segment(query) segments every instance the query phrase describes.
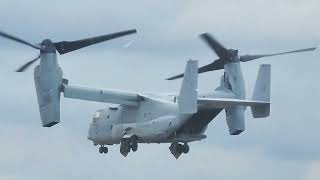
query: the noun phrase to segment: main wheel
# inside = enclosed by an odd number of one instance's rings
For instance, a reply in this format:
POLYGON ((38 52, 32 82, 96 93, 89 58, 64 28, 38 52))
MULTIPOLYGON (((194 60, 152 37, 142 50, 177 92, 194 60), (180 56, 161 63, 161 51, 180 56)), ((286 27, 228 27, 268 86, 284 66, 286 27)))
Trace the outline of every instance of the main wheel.
POLYGON ((134 142, 136 143, 132 143, 131 146, 131 148, 133 152, 136 152, 138 148, 138 143, 134 142))
POLYGON ((124 156, 128 156, 126 155, 130 152, 131 148, 130 143, 126 142, 127 141, 122 141, 120 147, 120 153, 124 156))
POLYGON ((102 147, 99 147, 99 153, 103 153, 104 151, 104 147, 100 146, 102 147))
POLYGON ((190 149, 188 144, 187 143, 183 143, 185 144, 182 146, 182 152, 186 154, 187 153, 188 153, 190 149))
POLYGON ((103 148, 103 153, 108 153, 108 148, 106 147, 103 148))
POLYGON ((176 149, 178 153, 183 153, 184 151, 184 146, 181 144, 177 144, 177 145, 176 149))

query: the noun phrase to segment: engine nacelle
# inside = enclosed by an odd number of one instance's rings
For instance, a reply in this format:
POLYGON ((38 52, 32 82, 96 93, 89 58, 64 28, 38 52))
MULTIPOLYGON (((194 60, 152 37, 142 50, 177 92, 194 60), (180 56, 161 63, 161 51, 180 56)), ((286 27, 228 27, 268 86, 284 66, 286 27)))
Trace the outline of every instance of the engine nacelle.
POLYGON ((60 122, 60 94, 61 90, 62 78, 63 74, 61 68, 58 66, 55 53, 48 53, 44 54, 41 60, 40 65, 36 66, 34 73, 34 77, 39 107, 41 119, 43 127, 50 127, 60 122))
POLYGON ((237 106, 235 107, 227 108, 225 109, 226 113, 226 119, 230 135, 238 135, 244 131, 245 129, 245 107, 243 106, 237 106))
MULTIPOLYGON (((236 98, 241 99, 245 99, 245 87, 243 77, 241 70, 240 64, 239 62, 235 62, 233 63, 229 63, 224 66, 225 72, 224 77, 224 81, 222 82, 222 86, 227 88, 231 90, 235 95, 236 98)), ((245 107, 243 106, 234 106, 236 107, 227 108, 225 109, 226 115, 226 119, 229 130, 230 135, 238 135, 244 131, 245 129, 245 107)))

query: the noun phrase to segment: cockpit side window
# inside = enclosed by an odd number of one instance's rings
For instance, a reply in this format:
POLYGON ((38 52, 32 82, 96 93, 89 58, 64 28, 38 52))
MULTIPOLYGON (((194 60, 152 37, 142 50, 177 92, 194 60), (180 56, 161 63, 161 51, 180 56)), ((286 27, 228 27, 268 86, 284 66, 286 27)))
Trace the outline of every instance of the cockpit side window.
POLYGON ((95 112, 95 114, 93 116, 93 123, 97 121, 100 117, 100 111, 99 111, 95 112))

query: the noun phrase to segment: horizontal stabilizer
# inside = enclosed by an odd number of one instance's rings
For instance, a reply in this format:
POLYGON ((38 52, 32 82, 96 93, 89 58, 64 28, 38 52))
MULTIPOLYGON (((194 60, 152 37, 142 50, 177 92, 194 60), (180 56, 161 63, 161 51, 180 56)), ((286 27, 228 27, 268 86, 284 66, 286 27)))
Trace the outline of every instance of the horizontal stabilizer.
POLYGON ((260 106, 268 105, 271 103, 269 102, 264 101, 246 100, 237 99, 225 98, 198 98, 198 103, 199 105, 209 109, 214 108, 212 109, 221 108, 228 108, 238 106, 260 106))

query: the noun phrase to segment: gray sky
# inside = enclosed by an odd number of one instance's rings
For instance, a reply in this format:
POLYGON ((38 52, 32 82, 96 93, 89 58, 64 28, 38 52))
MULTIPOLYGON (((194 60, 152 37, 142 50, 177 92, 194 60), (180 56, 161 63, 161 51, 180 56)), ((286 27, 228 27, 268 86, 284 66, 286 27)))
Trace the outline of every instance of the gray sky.
MULTIPOLYGON (((207 132, 208 138, 200 142, 190 143, 191 152, 177 160, 169 153, 168 144, 154 145, 141 145, 138 152, 132 153, 125 159, 120 155, 118 146, 111 146, 109 155, 101 155, 86 137, 89 123, 95 110, 103 108, 105 104, 65 99, 61 99, 61 123, 52 128, 42 128, 38 110, 32 69, 22 74, 12 72, 19 66, 37 55, 37 51, 0 39, 1 68, 0 79, 2 86, 0 90, 0 112, 1 116, 0 127, 0 179, 11 180, 25 179, 29 180, 56 179, 125 179, 215 179, 229 180, 233 179, 258 180, 277 179, 308 180, 319 179, 320 173, 319 116, 318 104, 320 88, 318 81, 320 74, 319 50, 309 53, 268 58, 242 64, 248 95, 251 96, 259 65, 265 63, 272 63, 272 81, 271 94, 272 98, 271 117, 264 119, 253 119, 249 110, 247 113, 247 130, 239 136, 229 136, 223 112, 210 124, 207 132)), ((16 0, 2 0, 0 4, 0 15, 2 19, 0 29, 17 35, 33 42, 38 42, 45 38, 50 38, 55 41, 72 40, 133 28, 137 28, 139 32, 137 39, 130 48, 113 48, 113 41, 84 49, 59 57, 59 62, 64 71, 64 75, 71 83, 89 86, 136 91, 171 92, 179 91, 181 81, 168 82, 163 79, 182 71, 188 58, 198 59, 200 66, 212 62, 217 56, 197 38, 199 33, 210 32, 228 47, 240 49, 240 54, 277 52, 319 45, 320 39, 319 0, 246 0, 241 2, 236 0, 216 1, 174 1, 170 0, 154 1, 118 1, 92 0, 88 1, 64 0, 49 1, 37 0, 22 1, 16 0)), ((209 92, 218 86, 222 72, 212 72, 199 76, 199 91, 209 92)))

